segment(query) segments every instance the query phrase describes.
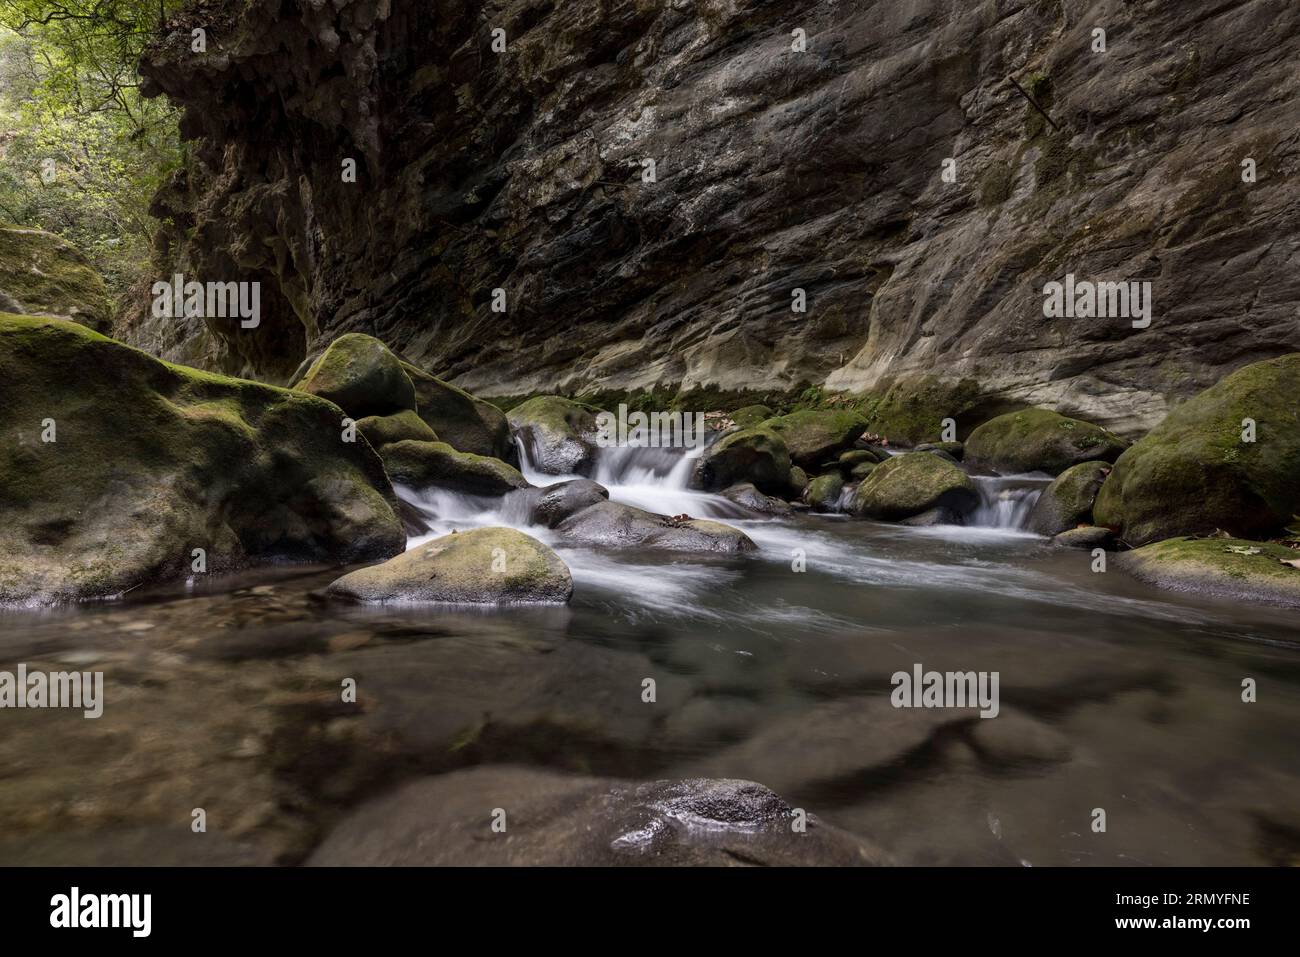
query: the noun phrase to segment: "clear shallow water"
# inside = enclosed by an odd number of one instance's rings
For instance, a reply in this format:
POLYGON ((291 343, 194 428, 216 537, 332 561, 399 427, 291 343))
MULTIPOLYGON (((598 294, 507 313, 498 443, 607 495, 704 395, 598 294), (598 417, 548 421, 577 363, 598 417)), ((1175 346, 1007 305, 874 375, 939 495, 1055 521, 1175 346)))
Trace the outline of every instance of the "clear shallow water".
POLYGON ((52 711, 0 711, 0 863, 292 863, 301 861, 352 808, 410 778, 482 764, 525 764, 582 774, 629 778, 732 776, 757 780, 830 822, 865 835, 907 864, 1268 864, 1300 861, 1300 755, 1295 746, 1300 707, 1300 652, 1294 613, 1154 592, 1115 571, 1094 575, 1088 552, 1056 549, 1015 527, 1031 494, 985 496, 990 526, 912 529, 832 516, 747 517, 729 500, 684 489, 689 467, 671 452, 622 452, 603 461, 598 477, 618 502, 736 523, 760 546, 757 555, 739 559, 569 548, 546 529, 528 527, 520 504, 439 493, 411 497, 431 516, 437 533, 497 523, 519 527, 558 548, 577 584, 570 608, 368 609, 327 602, 318 594, 339 569, 280 568, 139 595, 121 603, 0 616, 0 668, 104 670, 107 702, 101 720, 52 711), (1001 714, 984 722, 967 712, 898 710, 889 706, 890 675, 920 662, 926 670, 999 671, 1001 714), (358 705, 339 702, 342 680, 357 681, 358 705), (1244 677, 1257 679, 1258 703, 1239 700, 1244 677), (207 810, 208 832, 189 829, 195 807, 207 810), (1106 809, 1107 832, 1090 831, 1093 808, 1106 809), (641 701, 645 678, 656 680, 656 702, 641 701))

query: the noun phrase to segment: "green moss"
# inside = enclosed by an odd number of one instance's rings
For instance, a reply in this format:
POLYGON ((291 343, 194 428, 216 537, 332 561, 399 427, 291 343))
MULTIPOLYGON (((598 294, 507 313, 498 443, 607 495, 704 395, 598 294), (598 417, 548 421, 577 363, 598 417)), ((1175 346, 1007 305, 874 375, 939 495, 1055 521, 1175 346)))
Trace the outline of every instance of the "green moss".
POLYGON ((356 422, 356 428, 376 450, 394 442, 409 440, 436 442, 440 439, 435 432, 415 411, 405 410, 392 415, 366 417, 356 422))
POLYGON ((808 409, 773 418, 762 423, 762 427, 778 434, 784 441, 793 462, 804 467, 817 467, 828 457, 832 457, 860 436, 866 428, 867 420, 858 412, 851 409, 839 408, 816 410, 808 409))
POLYGON ((1267 603, 1300 606, 1300 570, 1285 563, 1300 560, 1300 551, 1279 545, 1239 539, 1177 537, 1146 545, 1122 556, 1121 566, 1140 579, 1164 587, 1195 592, 1204 595, 1262 601, 1267 603))
POLYGON ((398 358, 377 338, 357 333, 348 333, 335 339, 294 387, 296 391, 312 394, 333 402, 355 419, 389 414, 416 407, 415 388, 398 358))
POLYGON ((965 442, 965 461, 1007 473, 1043 471, 1056 476, 1071 466, 1092 459, 1112 462, 1128 447, 1124 439, 1096 425, 1067 417, 1047 409, 1031 408, 995 417, 974 430, 965 442))
POLYGON ((527 488, 529 484, 518 470, 496 458, 460 452, 444 442, 405 440, 385 445, 380 454, 392 482, 417 488, 437 487, 483 495, 501 495, 513 490, 527 488))
POLYGON ((857 406, 866 419, 868 431, 889 439, 894 444, 915 444, 938 441, 942 438, 944 419, 951 418, 957 423, 959 433, 974 423, 983 419, 988 403, 974 379, 944 380, 934 375, 920 378, 900 380, 883 392, 864 396, 858 401, 857 406))
POLYGON ((102 280, 81 252, 58 236, 35 229, 0 226, 0 309, 8 296, 27 314, 46 314, 70 319, 100 331, 106 331, 111 321, 111 309, 107 291, 102 280))
POLYGON ((962 469, 929 452, 914 452, 895 456, 875 467, 860 484, 853 497, 852 510, 856 515, 890 521, 902 520, 939 507, 949 507, 963 512, 978 503, 978 495, 970 478, 962 469))

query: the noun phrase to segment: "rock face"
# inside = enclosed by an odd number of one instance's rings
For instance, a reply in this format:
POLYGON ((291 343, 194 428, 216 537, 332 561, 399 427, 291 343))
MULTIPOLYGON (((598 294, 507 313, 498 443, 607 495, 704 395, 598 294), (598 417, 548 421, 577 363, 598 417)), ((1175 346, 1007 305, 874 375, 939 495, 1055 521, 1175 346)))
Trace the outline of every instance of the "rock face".
POLYGON ((794 810, 774 792, 752 781, 693 779, 641 783, 564 775, 521 767, 495 766, 465 770, 416 781, 359 809, 330 834, 309 861, 309 865, 428 866, 674 866, 821 865, 857 866, 889 863, 888 855, 867 841, 811 817, 804 834, 793 831, 794 810), (501 807, 506 813, 507 833, 494 833, 483 808, 501 807))
POLYGON ((68 321, 0 314, 0 404, 6 418, 0 449, 0 499, 5 505, 0 529, 0 603, 42 603, 113 595, 142 584, 191 574, 200 548, 208 572, 277 559, 355 562, 382 559, 401 552, 405 541, 392 489, 377 454, 364 442, 342 442, 340 409, 324 400, 296 392, 169 365, 68 321))
POLYGON ((1123 439, 1091 423, 1070 418, 1045 409, 1028 409, 995 417, 974 430, 964 445, 964 461, 971 465, 987 467, 1008 474, 1042 471, 1056 476, 1073 465, 1090 460, 1113 462, 1129 445, 1123 439))
POLYGON ((1119 566, 1139 579, 1163 588, 1248 603, 1260 602, 1300 608, 1300 568, 1288 563, 1300 562, 1300 551, 1272 544, 1215 537, 1204 539, 1176 538, 1155 543, 1115 556, 1119 566))
POLYGON ((108 294, 101 279, 78 249, 56 235, 36 229, 0 225, 0 312, 70 319, 101 333, 108 332, 111 321, 108 294))
POLYGON ((1169 537, 1222 530, 1242 537, 1262 537, 1279 531, 1300 513, 1300 353, 1247 366, 1184 404, 1116 461, 1114 471, 1102 487, 1095 506, 1096 522, 1119 529, 1121 539, 1134 546, 1169 537), (1247 419, 1254 423, 1254 441, 1246 441, 1247 419))
POLYGON ((1044 489, 1035 503, 1027 519, 1027 528, 1040 535, 1053 536, 1089 522, 1096 497, 1112 467, 1108 462, 1082 462, 1063 472, 1044 489))
MULTIPOLYGON (((469 389, 494 395, 652 387, 790 390, 805 382, 861 392, 931 375, 1025 405, 1048 405, 1128 434, 1156 425, 1169 406, 1246 363, 1300 349, 1300 276, 1290 238, 1300 232, 1295 126, 1300 7, 1288 0, 1116 5, 1105 12, 1109 52, 1092 52, 1093 18, 1065 4, 880 0, 848 6, 809 0, 653 4, 618 0, 411 4, 366 0, 287 5, 274 0, 211 0, 178 13, 144 56, 145 89, 183 105, 195 162, 156 201, 177 224, 161 245, 197 279, 263 281, 263 325, 248 336, 213 321, 214 364, 278 377, 339 332, 375 332, 406 357, 469 389), (1123 319, 1044 319, 1044 285, 1070 274, 1082 280, 1152 281, 1155 309, 1149 327, 1123 319), (192 28, 219 32, 207 55, 190 52, 192 28), (1014 76, 1052 116, 1051 125, 1007 83, 1014 76), (1242 182, 1242 158, 1256 160, 1258 182, 1242 182), (791 310, 792 290, 805 290, 807 312, 791 310), (504 53, 490 49, 496 27, 508 39, 504 53), (945 158, 955 159, 955 183, 941 177, 945 158), (347 158, 356 160, 356 182, 340 175, 347 158), (494 289, 504 290, 506 312, 493 312, 494 289)), ((141 345, 180 349, 148 322, 137 323, 141 345)), ((910 442, 939 438, 939 419, 927 415, 910 442)))
POLYGON ((975 508, 979 501, 979 496, 971 479, 962 469, 929 452, 914 452, 895 456, 877 466, 859 485, 852 499, 851 510, 857 516, 893 521, 908 519, 937 510, 945 517, 959 517, 975 508))
POLYGON ((410 550, 383 563, 349 573, 333 582, 326 591, 333 596, 362 602, 445 603, 471 604, 566 603, 573 593, 573 580, 566 565, 548 546, 517 530, 493 527, 449 534, 410 550))

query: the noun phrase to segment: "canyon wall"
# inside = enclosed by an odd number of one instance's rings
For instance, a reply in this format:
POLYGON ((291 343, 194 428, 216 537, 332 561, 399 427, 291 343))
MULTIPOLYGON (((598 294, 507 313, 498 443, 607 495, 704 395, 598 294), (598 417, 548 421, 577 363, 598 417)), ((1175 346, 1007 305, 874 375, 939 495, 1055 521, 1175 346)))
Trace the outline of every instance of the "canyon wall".
POLYGON ((878 390, 920 376, 975 380, 985 393, 1013 403, 1045 403, 1127 432, 1151 427, 1173 403, 1249 362, 1300 349, 1300 6, 1290 0, 863 0, 491 0, 204 0, 170 21, 141 64, 147 90, 182 104, 192 160, 155 202, 170 224, 159 238, 159 262, 194 279, 262 282, 262 323, 156 319, 142 294, 118 334, 162 356, 282 382, 338 333, 367 331, 436 373, 489 396, 650 388, 878 390), (1070 273, 1080 280, 1151 281, 1154 311, 1146 329, 1123 319, 1045 319, 1043 285, 1070 273), (805 290, 807 312, 793 311, 793 290, 805 290), (503 290, 506 312, 493 312, 493 290, 503 290))

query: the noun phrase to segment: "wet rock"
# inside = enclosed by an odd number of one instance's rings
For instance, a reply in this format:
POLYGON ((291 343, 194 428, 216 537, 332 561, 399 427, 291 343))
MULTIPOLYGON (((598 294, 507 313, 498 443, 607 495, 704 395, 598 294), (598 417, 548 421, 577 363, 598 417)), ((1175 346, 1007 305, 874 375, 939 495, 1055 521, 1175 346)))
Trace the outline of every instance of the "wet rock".
POLYGON ((500 766, 471 769, 416 781, 355 811, 326 838, 307 863, 317 866, 358 865, 398 865, 595 866, 865 865, 889 863, 888 857, 872 844, 810 816, 806 833, 793 830, 794 810, 772 791, 751 781, 704 779, 638 782, 571 776, 520 767, 500 766), (492 832, 492 811, 495 807, 505 811, 506 832, 492 832))
POLYGON ((910 527, 931 527, 941 525, 961 524, 962 515, 950 508, 941 506, 933 508, 914 516, 901 520, 899 524, 910 527))
POLYGON ((1158 587, 1241 602, 1254 602, 1300 608, 1300 569, 1288 563, 1300 560, 1300 551, 1275 544, 1235 539, 1213 538, 1202 539, 1176 538, 1147 545, 1115 556, 1116 565, 1135 577, 1158 587))
POLYGON ((807 472, 803 469, 797 466, 793 466, 790 472, 789 489, 793 497, 801 497, 806 490, 810 482, 807 472))
POLYGON ((608 491, 598 483, 585 479, 578 479, 551 485, 534 492, 535 500, 530 507, 530 521, 553 529, 570 516, 590 506, 608 499, 608 491))
POLYGON ((949 456, 955 461, 960 462, 964 456, 964 443, 955 441, 937 442, 925 443, 915 446, 914 451, 921 451, 942 452, 949 456))
POLYGON ((600 502, 572 515, 557 527, 559 534, 572 543, 616 548, 637 547, 697 552, 711 552, 731 554, 754 551, 757 547, 743 532, 721 523, 701 519, 677 518, 654 514, 635 507, 613 502, 600 502))
POLYGON ((805 468, 816 468, 826 459, 851 446, 856 439, 861 436, 867 424, 865 419, 856 412, 840 410, 805 410, 770 419, 762 423, 762 427, 776 433, 784 440, 793 464, 805 468))
POLYGON ((998 416, 977 427, 965 441, 964 460, 967 464, 991 468, 1003 474, 1025 473, 1041 471, 1055 476, 1074 465, 1093 460, 1114 462, 1129 445, 1125 440, 1098 426, 1045 409, 1031 408, 998 416))
POLYGON ((440 438, 458 451, 496 458, 518 468, 518 456, 506 415, 493 405, 404 361, 401 366, 414 386, 416 398, 415 412, 440 438))
POLYGON ((831 512, 838 511, 838 504, 845 482, 839 473, 828 473, 815 479, 810 483, 807 494, 807 501, 814 511, 823 512, 831 512))
POLYGON ((764 427, 739 431, 726 436, 711 445, 703 454, 692 478, 692 484, 699 489, 715 491, 735 484, 749 482, 768 494, 778 494, 790 485, 791 459, 784 441, 778 434, 764 427))
POLYGON ((106 334, 111 324, 111 312, 108 294, 103 282, 80 250, 60 237, 42 230, 12 226, 0 226, 0 312, 69 319, 106 334))
POLYGON ((1077 464, 1067 469, 1058 476, 1044 489, 1035 503, 1027 519, 1027 528, 1038 534, 1052 536, 1091 521, 1093 504, 1102 485, 1113 467, 1103 460, 1077 464))
POLYGON ((316 397, 167 364, 65 320, 0 315, 0 403, 10 424, 0 447, 0 498, 5 504, 5 520, 0 525, 0 602, 41 603, 110 596, 147 583, 191 575, 197 547, 203 549, 207 572, 282 560, 354 562, 386 558, 401 551, 405 542, 396 501, 380 460, 367 443, 341 441, 340 409, 316 397))
POLYGON ((846 474, 850 473, 855 466, 862 464, 876 464, 883 460, 877 453, 868 449, 859 449, 855 448, 841 453, 835 463, 840 470, 846 474))
POLYGON ((849 480, 855 482, 860 482, 867 477, 878 467, 878 463, 872 462, 860 462, 852 467, 849 473, 849 480))
POLYGON ((435 487, 481 495, 502 495, 514 490, 530 487, 528 481, 513 467, 497 459, 458 451, 445 442, 405 440, 385 445, 381 453, 385 468, 394 483, 420 489, 435 487))
POLYGON ((404 440, 438 442, 440 437, 412 410, 405 410, 399 413, 385 416, 371 416, 356 421, 356 429, 370 444, 374 449, 379 450, 387 445, 404 440))
POLYGON ((549 475, 590 474, 596 462, 598 428, 597 417, 600 411, 596 407, 557 396, 541 396, 529 400, 511 410, 508 416, 509 424, 527 448, 534 468, 549 475))
POLYGON ((962 469, 931 453, 913 452, 895 456, 877 466, 858 487, 853 497, 851 509, 855 515, 889 521, 900 521, 940 507, 959 515, 965 515, 978 505, 979 496, 971 479, 962 469))
POLYGON ((1021 712, 1003 708, 995 718, 981 719, 971 725, 970 740, 983 759, 999 765, 1027 765, 1057 763, 1068 760, 1072 754, 1073 748, 1068 738, 1052 726, 1021 712))
POLYGON ((565 603, 570 599, 574 585, 567 566, 548 546, 521 532, 507 528, 482 528, 446 535, 410 550, 383 563, 349 573, 327 586, 328 595, 363 602, 462 603, 466 604, 565 603))
POLYGON ((1093 548, 1098 547, 1109 548, 1113 543, 1113 533, 1109 528, 1094 526, 1083 526, 1062 531, 1053 537, 1053 543, 1066 547, 1083 548, 1093 548))
POLYGON ((368 335, 349 333, 335 339, 295 386, 294 390, 318 396, 336 404, 354 419, 376 416, 385 416, 404 410, 414 410, 416 402, 414 386, 403 369, 401 361, 380 340, 368 335))
POLYGON ((738 505, 755 512, 773 515, 789 515, 791 511, 790 505, 781 499, 765 495, 761 492, 751 483, 745 483, 728 487, 721 492, 723 496, 738 505))
POLYGON ((1243 538, 1267 537, 1283 529, 1300 510, 1300 352, 1243 367, 1214 386, 1177 407, 1166 420, 1119 458, 1098 496, 1094 512, 1098 523, 1118 528, 1123 540, 1135 546, 1170 537, 1224 531, 1243 538), (1244 441, 1247 420, 1254 423, 1255 442, 1244 441))

